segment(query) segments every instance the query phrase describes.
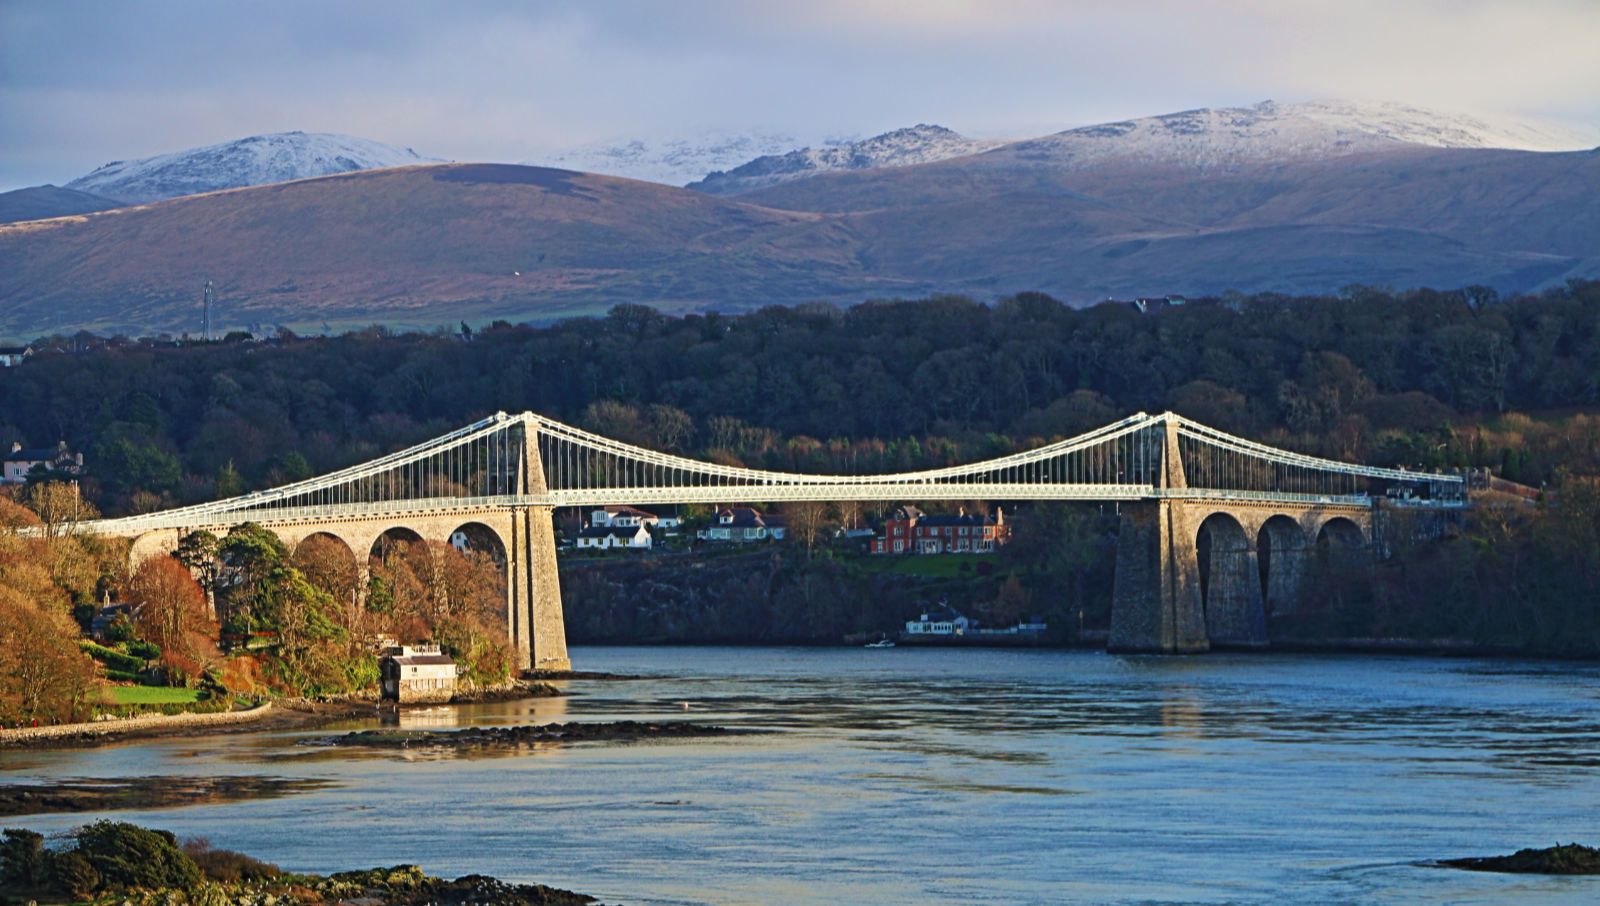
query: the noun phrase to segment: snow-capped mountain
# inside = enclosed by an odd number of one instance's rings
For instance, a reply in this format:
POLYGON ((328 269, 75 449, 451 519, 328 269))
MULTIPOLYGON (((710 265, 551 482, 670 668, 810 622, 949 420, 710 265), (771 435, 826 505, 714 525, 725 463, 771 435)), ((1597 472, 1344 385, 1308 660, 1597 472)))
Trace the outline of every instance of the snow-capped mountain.
POLYGON ((1437 148, 1493 148, 1538 151, 1578 150, 1593 146, 1593 138, 1559 126, 1512 121, 1495 121, 1477 116, 1431 111, 1396 103, 1369 103, 1329 100, 1287 104, 1266 101, 1249 107, 1201 109, 1077 128, 1035 139, 1012 143, 989 158, 994 161, 1042 164, 1077 169, 1113 161, 1175 163, 1200 169, 1227 168, 1247 163, 1336 157, 1354 153, 1396 149, 1407 145, 1437 148))
POLYGON ((734 195, 833 170, 864 169, 913 165, 975 154, 1000 146, 1003 142, 971 139, 939 125, 919 124, 858 141, 833 143, 816 148, 806 148, 759 157, 725 171, 711 171, 703 180, 690 184, 690 188, 716 195, 734 195))
POLYGON ((229 142, 129 161, 114 161, 66 184, 67 188, 133 203, 145 202, 230 188, 260 185, 360 170, 439 162, 437 158, 424 157, 411 150, 351 136, 297 131, 253 136, 229 142))
POLYGON ((544 154, 521 161, 525 165, 555 167, 679 186, 701 179, 713 171, 734 167, 756 157, 787 152, 803 142, 790 134, 753 132, 749 133, 716 133, 688 138, 633 139, 619 142, 598 144, 544 154))

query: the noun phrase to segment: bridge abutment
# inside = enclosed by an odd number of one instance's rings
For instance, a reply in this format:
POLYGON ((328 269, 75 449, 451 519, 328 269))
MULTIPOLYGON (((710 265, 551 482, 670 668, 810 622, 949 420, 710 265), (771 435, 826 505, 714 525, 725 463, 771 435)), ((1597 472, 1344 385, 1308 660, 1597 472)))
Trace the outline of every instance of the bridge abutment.
POLYGON ((1166 499, 1144 503, 1124 504, 1121 509, 1108 651, 1126 653, 1200 653, 1210 648, 1202 606, 1196 546, 1182 506, 1166 499))
POLYGON ((513 523, 514 552, 508 565, 510 594, 508 622, 519 671, 570 671, 571 664, 566 645, 564 617, 556 558, 552 508, 540 506, 519 507, 513 523))

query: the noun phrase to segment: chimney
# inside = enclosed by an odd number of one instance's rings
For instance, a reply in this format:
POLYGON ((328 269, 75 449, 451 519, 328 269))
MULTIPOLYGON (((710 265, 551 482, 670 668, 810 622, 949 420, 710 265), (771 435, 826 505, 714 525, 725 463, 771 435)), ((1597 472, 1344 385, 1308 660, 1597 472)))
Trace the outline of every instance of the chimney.
POLYGON ((14 441, 11 447, 11 453, 18 453, 22 448, 21 442, 14 441))
POLYGON ((1004 523, 1003 507, 996 507, 996 525, 1003 525, 1004 523))

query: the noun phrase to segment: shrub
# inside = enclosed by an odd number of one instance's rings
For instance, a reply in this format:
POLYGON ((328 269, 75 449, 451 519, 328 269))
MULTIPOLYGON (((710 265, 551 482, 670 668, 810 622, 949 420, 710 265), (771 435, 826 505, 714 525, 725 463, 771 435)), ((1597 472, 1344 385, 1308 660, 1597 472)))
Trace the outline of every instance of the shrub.
POLYGON ((7 888, 33 888, 43 885, 48 877, 47 856, 43 846, 43 837, 38 833, 23 829, 6 829, 0 837, 0 882, 7 888))
POLYGON ((176 838, 168 832, 146 829, 127 823, 102 820, 78 829, 75 834, 79 852, 99 874, 104 887, 112 889, 141 888, 191 888, 202 880, 201 872, 193 860, 178 848, 176 838))
POLYGON ((139 673, 145 668, 145 660, 86 640, 80 642, 80 648, 109 669, 127 673, 139 673))
POLYGON ((130 655, 147 660, 154 660, 161 657, 162 651, 156 644, 142 639, 132 639, 125 644, 125 649, 130 655))
POLYGON ((52 867, 56 885, 76 899, 87 899, 100 887, 101 875, 87 859, 75 849, 58 854, 54 857, 52 867))
POLYGON ((124 642, 132 638, 134 634, 134 629, 131 621, 126 614, 118 614, 105 629, 105 636, 107 640, 115 642, 124 642))
POLYGON ((235 851, 213 848, 206 838, 194 838, 184 841, 182 848, 184 853, 190 857, 208 879, 218 882, 254 881, 267 880, 278 877, 281 873, 277 866, 235 851))

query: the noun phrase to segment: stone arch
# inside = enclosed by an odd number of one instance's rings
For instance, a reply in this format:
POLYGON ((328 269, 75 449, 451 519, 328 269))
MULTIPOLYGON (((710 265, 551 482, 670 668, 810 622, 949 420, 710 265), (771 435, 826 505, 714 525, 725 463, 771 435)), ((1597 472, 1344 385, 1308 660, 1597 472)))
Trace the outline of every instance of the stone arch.
POLYGON ((1333 517, 1324 522, 1317 534, 1316 543, 1317 554, 1320 561, 1335 570, 1349 569, 1359 564, 1367 549, 1367 537, 1358 523, 1345 517, 1333 517))
POLYGON ((1228 512, 1213 512, 1202 521, 1197 529, 1195 545, 1199 563, 1200 594, 1207 635, 1212 645, 1259 646, 1266 644, 1265 615, 1261 592, 1256 546, 1238 518, 1228 512))
MULTIPOLYGON (((508 540, 501 531, 484 522, 474 520, 460 524, 447 535, 447 542, 451 548, 470 556, 487 555, 497 569, 499 587, 494 596, 500 605, 500 618, 509 630, 513 602, 511 589, 513 580, 508 540)), ((486 592, 484 582, 495 581, 477 570, 476 564, 466 565, 467 575, 459 575, 458 570, 463 564, 449 564, 442 570, 448 595, 454 603, 458 580, 466 579, 464 586, 476 596, 486 592)), ((480 616, 487 616, 487 611, 478 611, 480 616)))
POLYGON ((1360 548, 1365 546, 1367 542, 1366 534, 1359 524, 1353 520, 1342 516, 1335 516, 1325 521, 1317 532, 1317 545, 1336 545, 1347 548, 1360 548))
POLYGON ((468 552, 488 554, 503 570, 506 566, 509 548, 506 540, 499 530, 482 522, 475 520, 463 523, 451 531, 447 538, 449 544, 464 553, 468 552))
POLYGON ((376 535, 368 548, 368 559, 384 560, 402 545, 420 545, 424 543, 424 538, 418 531, 406 526, 391 526, 376 535))
POLYGON ((342 604, 352 607, 359 606, 364 592, 366 563, 357 555, 356 550, 346 538, 334 531, 320 530, 307 533, 292 545, 291 561, 315 585, 328 591, 342 604))
POLYGON ((1305 528, 1293 518, 1283 514, 1275 514, 1264 521, 1257 533, 1256 542, 1259 573, 1265 613, 1281 615, 1292 612, 1298 607, 1307 566, 1307 558, 1311 547, 1305 528))
POLYGON ((176 550, 180 537, 178 530, 162 529, 144 533, 133 538, 128 548, 128 564, 131 569, 136 569, 145 560, 155 556, 171 554, 176 550))

